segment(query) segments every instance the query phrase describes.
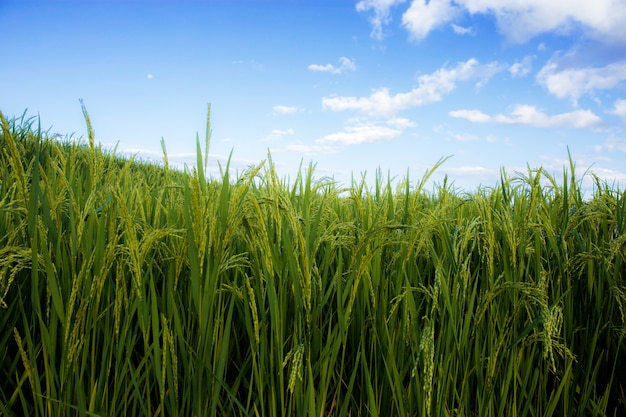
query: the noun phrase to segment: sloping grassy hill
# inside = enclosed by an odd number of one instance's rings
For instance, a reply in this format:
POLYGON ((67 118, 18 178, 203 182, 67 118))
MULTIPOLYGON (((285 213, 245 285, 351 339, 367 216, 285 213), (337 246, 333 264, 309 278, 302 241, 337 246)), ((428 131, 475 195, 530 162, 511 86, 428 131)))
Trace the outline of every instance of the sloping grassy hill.
POLYGON ((361 182, 342 190, 329 179, 316 180, 309 168, 288 185, 277 177, 270 160, 236 177, 204 178, 204 156, 198 143, 198 169, 182 172, 160 166, 121 158, 96 146, 87 113, 88 143, 56 140, 34 127, 34 119, 1 119, 0 160, 0 414, 7 416, 141 415, 194 416, 236 415, 257 416, 390 416, 589 416, 622 415, 626 405, 626 226, 626 194, 598 181, 593 197, 584 200, 572 164, 559 181, 539 169, 514 179, 505 175, 495 188, 460 194, 445 184, 429 193, 422 188, 426 178, 394 188, 379 178, 371 189, 361 182))

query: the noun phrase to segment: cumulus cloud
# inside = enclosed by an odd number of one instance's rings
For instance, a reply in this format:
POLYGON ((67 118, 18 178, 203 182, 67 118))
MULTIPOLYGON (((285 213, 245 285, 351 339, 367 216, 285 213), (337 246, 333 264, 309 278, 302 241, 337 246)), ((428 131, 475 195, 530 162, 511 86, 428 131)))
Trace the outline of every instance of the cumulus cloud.
POLYGON ((319 65, 321 64, 312 64, 308 66, 308 70, 319 72, 328 72, 332 74, 340 74, 346 71, 356 71, 356 65, 354 60, 344 57, 339 57, 340 65, 341 66, 337 67, 331 64, 319 65))
POLYGON ((293 114, 297 113, 302 110, 299 107, 295 106, 275 105, 277 106, 273 106, 273 113, 276 114, 282 115, 293 114))
MULTIPOLYGON (((412 0, 410 5, 403 15, 402 21, 404 26, 415 39, 423 39, 433 30, 453 21, 465 14, 479 14, 493 16, 500 32, 512 42, 524 42, 541 33, 552 32, 563 34, 582 29, 586 35, 601 41, 624 43, 626 39, 626 3, 622 0, 469 0, 412 0)), ((381 40, 383 26, 390 23, 389 9, 393 6, 403 2, 400 0, 362 0, 357 5, 357 11, 372 11, 373 15, 369 18, 372 25, 372 36, 381 40)))
POLYGON ((618 116, 624 119, 626 119, 626 100, 622 99, 620 99, 615 101, 613 110, 610 111, 610 113, 618 116))
POLYGON ((391 22, 390 9, 394 6, 405 2, 405 0, 360 0, 356 6, 356 10, 360 12, 365 12, 372 10, 373 14, 369 19, 372 26, 371 37, 377 40, 383 40, 383 26, 391 22))
POLYGON ((427 2, 424 0, 414 0, 409 8, 404 14, 402 19, 403 25, 409 32, 413 38, 420 40, 424 38, 433 30, 444 25, 457 17, 460 13, 460 9, 452 4, 451 0, 431 0, 427 2))
POLYGON ((503 68, 500 64, 493 63, 482 66, 476 59, 472 58, 465 62, 461 62, 452 68, 443 67, 432 73, 423 75, 418 78, 418 86, 408 92, 392 95, 387 87, 375 89, 369 97, 340 96, 323 98, 322 103, 324 109, 333 111, 354 110, 367 114, 377 116, 390 117, 399 111, 407 108, 420 106, 430 103, 440 101, 444 95, 448 94, 455 89, 458 81, 477 79, 482 84, 503 68))
POLYGON ((554 60, 552 60, 543 67, 537 75, 537 79, 539 83, 545 86, 549 92, 559 98, 570 98, 575 104, 582 95, 593 92, 596 90, 603 90, 612 89, 620 83, 626 80, 626 61, 620 61, 612 63, 602 67, 563 68, 554 60))
POLYGON ((394 118, 382 122, 372 121, 363 121, 359 119, 353 119, 346 125, 343 131, 330 134, 323 137, 317 140, 317 144, 331 144, 352 145, 391 140, 401 135, 406 128, 412 127, 416 124, 405 118, 394 118))
POLYGON ((512 2, 508 0, 459 0, 455 3, 460 5, 470 13, 492 14, 496 19, 499 30, 512 41, 523 42, 539 34, 551 31, 556 31, 560 33, 568 33, 577 28, 581 28, 591 35, 603 40, 609 37, 613 39, 618 39, 626 33, 623 26, 626 21, 626 4, 620 0, 596 0, 592 2, 584 0, 528 0, 512 2))
POLYGON ((525 105, 517 105, 509 115, 489 115, 477 110, 458 110, 449 112, 450 117, 461 118, 477 123, 492 123, 512 125, 524 125, 536 127, 553 128, 559 127, 586 128, 598 125, 603 121, 599 117, 589 110, 579 110, 550 116, 538 110, 535 106, 525 105))
POLYGON ((512 65, 508 69, 511 75, 515 78, 522 77, 530 73, 532 68, 532 64, 533 56, 525 56, 521 61, 517 61, 512 65))

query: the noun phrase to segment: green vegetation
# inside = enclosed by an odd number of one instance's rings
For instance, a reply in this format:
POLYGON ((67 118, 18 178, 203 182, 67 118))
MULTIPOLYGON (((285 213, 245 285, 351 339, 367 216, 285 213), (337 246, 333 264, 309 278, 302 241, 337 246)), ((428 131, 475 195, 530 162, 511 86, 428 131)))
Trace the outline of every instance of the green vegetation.
POLYGON ((64 416, 85 415, 242 416, 588 416, 623 415, 626 404, 626 194, 598 181, 590 198, 584 199, 572 164, 564 170, 562 182, 540 169, 511 178, 504 173, 497 187, 460 194, 445 182, 430 192, 423 189, 430 172, 415 185, 406 180, 397 189, 379 176, 371 189, 361 180, 342 190, 329 179, 315 180, 311 166, 289 184, 277 177, 271 159, 232 178, 227 164, 219 178, 205 178, 206 155, 198 142, 198 168, 185 172, 169 169, 164 145, 164 166, 120 158, 96 145, 87 113, 88 143, 56 140, 25 117, 1 121, 0 154, 0 416, 64 416))

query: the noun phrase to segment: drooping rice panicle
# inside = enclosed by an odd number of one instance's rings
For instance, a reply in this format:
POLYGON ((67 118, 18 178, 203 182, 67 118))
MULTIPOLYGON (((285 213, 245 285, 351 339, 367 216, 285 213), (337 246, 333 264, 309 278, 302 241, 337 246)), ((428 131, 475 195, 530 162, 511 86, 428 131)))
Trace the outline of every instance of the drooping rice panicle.
POLYGON ((1 117, 0 154, 0 326, 0 414, 10 416, 122 415, 239 416, 463 415, 468 416, 619 415, 626 407, 626 384, 621 374, 626 364, 626 193, 595 178, 593 192, 586 196, 571 157, 561 179, 538 167, 511 177, 502 169, 499 183, 469 192, 457 191, 447 177, 428 191, 426 185, 443 158, 415 184, 405 178, 396 186, 378 170, 371 189, 362 177, 343 188, 331 178, 315 179, 314 164, 302 169, 292 183, 279 177, 271 158, 235 175, 228 161, 216 177, 207 177, 211 126, 208 116, 204 147, 196 137, 196 166, 181 171, 170 166, 163 140, 163 165, 120 157, 99 147, 85 107, 88 142, 43 133, 35 119, 1 117))

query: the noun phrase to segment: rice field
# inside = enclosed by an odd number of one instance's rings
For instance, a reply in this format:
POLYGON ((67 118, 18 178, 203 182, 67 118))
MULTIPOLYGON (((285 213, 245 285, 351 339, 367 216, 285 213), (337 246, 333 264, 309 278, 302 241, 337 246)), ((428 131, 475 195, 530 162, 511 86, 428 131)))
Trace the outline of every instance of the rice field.
POLYGON ((626 408, 626 193, 595 178, 594 194, 584 198, 573 161, 558 179, 540 168, 512 176, 503 171, 498 185, 466 193, 445 182, 428 190, 425 185, 438 164, 418 180, 407 178, 396 186, 379 175, 373 185, 357 179, 343 189, 328 178, 316 179, 311 165, 289 183, 277 175, 270 157, 234 177, 227 163, 217 178, 205 176, 211 127, 203 144, 197 139, 197 168, 170 169, 164 143, 162 165, 122 158, 98 145, 86 111, 88 136, 84 141, 59 140, 40 128, 36 119, 1 117, 0 168, 0 416, 620 416, 626 408))

